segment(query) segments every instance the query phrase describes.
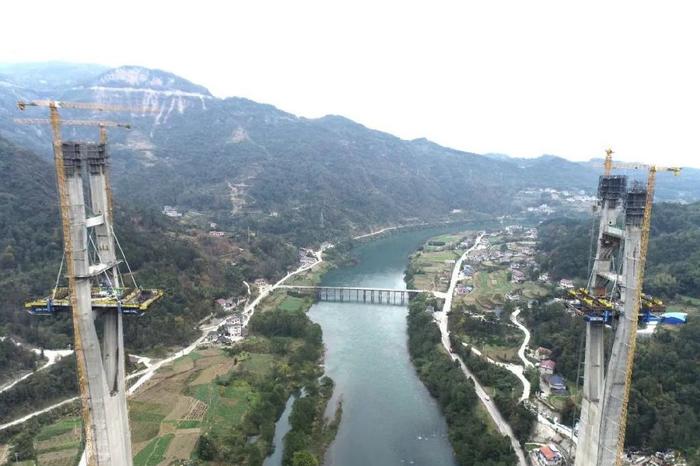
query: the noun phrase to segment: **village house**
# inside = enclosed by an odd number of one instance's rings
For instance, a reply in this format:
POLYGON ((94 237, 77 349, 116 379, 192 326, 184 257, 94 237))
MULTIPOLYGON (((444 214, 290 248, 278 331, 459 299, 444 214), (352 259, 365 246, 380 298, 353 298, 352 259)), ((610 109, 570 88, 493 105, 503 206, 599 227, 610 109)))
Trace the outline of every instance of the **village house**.
POLYGON ((568 279, 561 279, 559 282, 559 287, 563 289, 572 289, 574 288, 574 284, 572 280, 568 279))
POLYGON ((538 360, 543 361, 549 359, 550 356, 552 351, 550 349, 542 347, 538 347, 535 352, 535 356, 538 360))
POLYGON ((254 285, 260 288, 266 287, 268 284, 268 282, 263 278, 259 278, 254 281, 254 285))
POLYGON ((512 274, 511 282, 516 283, 523 283, 526 279, 525 275, 522 271, 518 270, 514 270, 513 269, 512 274))
POLYGON ((549 444, 543 446, 536 450, 534 456, 535 464, 542 466, 556 466, 563 465, 564 461, 563 457, 557 447, 553 444, 549 444))
POLYGON ((545 381, 549 386, 552 392, 556 394, 564 394, 566 391, 566 385, 564 379, 560 375, 554 374, 550 374, 552 375, 545 376, 545 381))
POLYGON ((548 359, 548 360, 541 361, 539 366, 540 372, 541 373, 545 375, 549 375, 553 374, 556 366, 556 362, 548 359))
POLYGON ((182 214, 177 211, 174 207, 167 205, 163 207, 162 213, 167 216, 170 217, 176 218, 178 217, 182 217, 182 214))

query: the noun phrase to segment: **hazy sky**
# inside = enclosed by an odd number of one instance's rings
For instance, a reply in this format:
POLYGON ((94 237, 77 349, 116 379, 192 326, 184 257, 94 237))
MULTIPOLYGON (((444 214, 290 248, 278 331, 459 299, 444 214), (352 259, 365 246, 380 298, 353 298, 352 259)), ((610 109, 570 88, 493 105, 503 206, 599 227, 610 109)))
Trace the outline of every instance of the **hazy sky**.
POLYGON ((605 148, 612 145, 618 159, 700 166, 700 4, 692 1, 468 1, 246 1, 51 1, 4 1, 0 34, 0 62, 52 60, 140 65, 168 70, 207 87, 217 96, 244 96, 308 118, 338 113, 371 127, 407 138, 425 137, 454 148, 482 153, 495 152, 527 157, 548 153, 579 160, 602 155, 605 148))

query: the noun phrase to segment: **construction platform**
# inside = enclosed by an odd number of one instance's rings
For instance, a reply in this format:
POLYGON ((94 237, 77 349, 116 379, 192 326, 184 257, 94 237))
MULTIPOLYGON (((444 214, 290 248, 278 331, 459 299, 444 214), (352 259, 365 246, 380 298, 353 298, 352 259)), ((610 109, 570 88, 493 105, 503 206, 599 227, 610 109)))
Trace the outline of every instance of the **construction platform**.
MULTIPOLYGON (((583 288, 568 290, 568 297, 575 300, 579 303, 575 306, 578 314, 584 316, 585 321, 600 322, 608 324, 614 319, 619 318, 620 312, 613 302, 605 298, 595 296, 583 288)), ((646 323, 650 321, 660 321, 658 314, 665 312, 666 307, 662 300, 647 294, 642 294, 640 306, 639 321, 646 323)))
MULTIPOLYGON (((163 290, 155 289, 124 288, 117 291, 116 295, 109 290, 97 288, 93 288, 91 303, 93 309, 107 311, 111 310, 118 311, 123 314, 140 316, 144 314, 152 304, 163 296, 163 290)), ((68 288, 57 288, 55 294, 51 297, 41 298, 25 303, 25 310, 33 315, 52 315, 58 312, 67 311, 71 309, 70 296, 68 288)))

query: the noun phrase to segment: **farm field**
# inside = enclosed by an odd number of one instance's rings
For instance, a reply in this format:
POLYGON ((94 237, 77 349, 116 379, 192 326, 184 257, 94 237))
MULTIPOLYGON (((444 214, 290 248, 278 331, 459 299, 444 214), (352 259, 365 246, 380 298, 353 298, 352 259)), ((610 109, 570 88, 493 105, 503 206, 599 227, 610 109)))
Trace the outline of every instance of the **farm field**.
POLYGON ((412 258, 412 266, 414 270, 414 283, 416 288, 428 290, 446 291, 449 285, 449 278, 453 269, 455 260, 459 258, 461 252, 451 250, 434 252, 418 251, 412 258))
POLYGON ((327 262, 324 262, 315 266, 311 269, 304 272, 296 275, 290 278, 284 285, 299 285, 310 286, 319 284, 323 275, 328 269, 329 266, 327 262))
POLYGON ((287 295, 282 301, 279 306, 279 309, 287 311, 296 311, 303 308, 306 300, 302 298, 287 295))
POLYGON ((503 267, 496 270, 490 271, 481 271, 475 272, 472 278, 464 281, 463 283, 474 287, 471 293, 459 296, 455 296, 455 302, 460 302, 466 305, 473 304, 484 310, 491 310, 502 305, 505 301, 505 296, 516 291, 520 291, 524 299, 531 299, 546 294, 546 289, 535 282, 529 281, 519 284, 511 283, 509 270, 503 267))
POLYGON ((65 418, 47 426, 43 427, 35 439, 34 445, 37 455, 37 464, 40 466, 73 466, 77 460, 80 453, 81 440, 82 436, 82 424, 80 418, 65 418))
POLYGON ((314 298, 311 293, 305 295, 295 296, 296 293, 278 289, 273 292, 263 300, 259 305, 260 312, 264 312, 276 309, 279 309, 292 312, 301 309, 305 310, 309 308, 313 302, 314 298))
POLYGON ((244 353, 233 358, 227 355, 219 347, 199 350, 177 360, 170 366, 159 371, 143 390, 130 401, 130 417, 135 466, 151 466, 189 459, 200 435, 205 432, 215 431, 222 434, 229 431, 241 423, 255 396, 247 382, 243 380, 235 380, 235 374, 243 370, 262 375, 271 371, 274 356, 267 354, 244 353), (220 378, 234 379, 226 385, 217 383, 220 378))

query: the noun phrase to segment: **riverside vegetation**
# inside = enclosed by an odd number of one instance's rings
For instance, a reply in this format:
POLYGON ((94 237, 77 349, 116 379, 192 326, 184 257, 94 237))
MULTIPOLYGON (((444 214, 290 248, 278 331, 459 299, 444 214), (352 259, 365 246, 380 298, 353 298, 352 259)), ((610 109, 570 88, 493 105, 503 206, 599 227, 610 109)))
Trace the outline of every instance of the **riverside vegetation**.
POLYGON ((439 405, 448 425, 449 438, 455 453, 456 460, 461 465, 502 466, 515 464, 515 455, 507 438, 495 431, 481 415, 478 410, 479 401, 472 383, 465 377, 457 363, 453 362, 442 346, 440 332, 431 315, 425 308, 438 305, 436 301, 423 293, 412 299, 409 305, 408 324, 409 351, 419 376, 439 405))

